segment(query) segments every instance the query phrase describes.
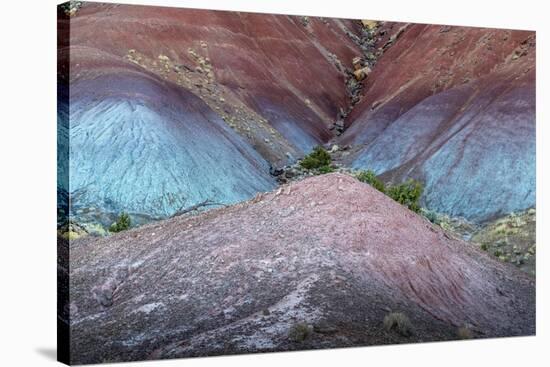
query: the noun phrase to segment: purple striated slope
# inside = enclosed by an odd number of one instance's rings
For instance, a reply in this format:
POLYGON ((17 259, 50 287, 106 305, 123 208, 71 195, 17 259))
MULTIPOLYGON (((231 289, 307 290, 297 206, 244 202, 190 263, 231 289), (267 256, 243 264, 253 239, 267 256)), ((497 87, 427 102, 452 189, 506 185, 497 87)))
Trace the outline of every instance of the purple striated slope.
POLYGON ((534 34, 530 32, 417 25, 408 25, 397 40, 380 59, 368 81, 365 97, 349 117, 350 126, 340 140, 341 144, 352 144, 357 148, 348 161, 354 168, 373 169, 388 181, 400 182, 410 176, 425 183, 424 205, 433 210, 478 221, 535 206, 535 51, 534 34))
MULTIPOLYGON (((341 108, 346 108, 349 103, 344 74, 339 65, 349 65, 353 57, 360 54, 359 48, 346 33, 356 31, 359 23, 355 21, 292 16, 155 7, 85 3, 71 20, 71 45, 106 53, 121 61, 128 61, 129 54, 134 53, 140 56, 134 62, 176 83, 180 82, 178 74, 171 68, 159 68, 159 57, 167 57, 177 67, 211 75, 215 85, 244 103, 246 109, 250 109, 264 118, 300 151, 307 151, 314 145, 326 141, 330 136, 329 129, 341 108), (202 57, 212 68, 207 71, 204 64, 196 63, 202 57)), ((75 72, 86 72, 85 66, 73 64, 75 72)))

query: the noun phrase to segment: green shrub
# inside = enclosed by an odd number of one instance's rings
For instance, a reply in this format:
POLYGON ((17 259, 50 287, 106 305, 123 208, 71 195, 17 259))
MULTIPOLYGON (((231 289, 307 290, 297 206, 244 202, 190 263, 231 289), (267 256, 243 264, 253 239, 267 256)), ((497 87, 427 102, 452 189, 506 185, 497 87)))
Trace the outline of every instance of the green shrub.
POLYGON ((330 166, 331 162, 331 157, 329 153, 324 149, 320 146, 317 146, 310 154, 304 157, 300 164, 303 168, 309 169, 313 169, 320 168, 326 166, 326 167, 330 166))
POLYGON ((412 325, 410 321, 407 316, 402 313, 398 312, 392 312, 385 316, 383 323, 384 327, 387 331, 395 331, 403 336, 408 336, 412 335, 412 325))
POLYGON ((442 221, 438 217, 437 213, 426 210, 422 210, 419 203, 420 198, 423 192, 423 187, 421 183, 412 179, 410 179, 403 183, 396 185, 390 185, 386 186, 382 180, 378 179, 374 171, 370 170, 360 171, 356 174, 356 178, 360 181, 370 185, 379 191, 386 194, 399 203, 406 206, 411 210, 424 216, 433 223, 438 224, 442 221))
POLYGON ((335 171, 335 169, 331 166, 320 166, 318 170, 320 174, 325 174, 330 173, 335 171))
POLYGON ((421 196, 423 191, 423 187, 421 183, 414 180, 410 179, 403 183, 398 185, 392 186, 387 190, 387 194, 393 199, 403 205, 407 206, 411 210, 418 213, 420 211, 419 200, 421 196))
POLYGON ((125 214, 124 212, 120 214, 115 223, 112 224, 109 229, 110 232, 120 232, 129 229, 131 225, 131 221, 130 217, 126 212, 125 214))
POLYGON ((366 183, 370 185, 379 191, 383 193, 384 193, 386 192, 386 188, 384 183, 379 179, 377 177, 374 171, 370 170, 365 170, 367 171, 360 171, 356 176, 359 181, 366 183))
POLYGON ((97 223, 85 223, 84 226, 89 235, 101 237, 109 235, 108 234, 108 232, 101 224, 97 223))
POLYGON ((311 331, 310 327, 305 323, 297 323, 290 328, 289 333, 288 335, 290 340, 294 342, 303 342, 310 335, 311 331))
POLYGON ((62 234, 62 236, 66 239, 70 241, 75 240, 83 236, 83 235, 74 231, 70 230, 69 231, 62 234))
POLYGON ((428 220, 432 223, 438 225, 442 224, 442 220, 439 216, 435 211, 428 210, 423 208, 421 208, 420 211, 421 214, 428 220))

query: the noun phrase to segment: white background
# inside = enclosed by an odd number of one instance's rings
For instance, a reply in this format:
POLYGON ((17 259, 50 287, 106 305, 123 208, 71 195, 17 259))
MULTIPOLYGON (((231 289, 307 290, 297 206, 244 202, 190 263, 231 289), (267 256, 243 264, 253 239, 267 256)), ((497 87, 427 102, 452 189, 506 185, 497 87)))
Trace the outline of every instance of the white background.
MULTIPOLYGON (((0 43, 1 80, 0 119, 0 273, 0 366, 42 366, 55 364, 56 342, 56 245, 55 240, 56 214, 56 151, 56 0, 2 1, 0 43)), ((196 0, 117 1, 126 3, 281 13, 318 16, 378 19, 461 25, 486 26, 537 30, 537 259, 537 336, 505 339, 345 349, 326 351, 285 353, 148 362, 142 366, 279 366, 283 365, 318 366, 346 365, 423 366, 538 366, 549 363, 548 294, 548 196, 544 189, 548 184, 548 169, 544 167, 550 144, 548 129, 543 122, 549 108, 542 101, 548 101, 548 56, 550 12, 544 7, 545 1, 518 0, 510 1, 456 0, 452 1, 388 0, 377 1, 323 0, 248 0, 196 0)))

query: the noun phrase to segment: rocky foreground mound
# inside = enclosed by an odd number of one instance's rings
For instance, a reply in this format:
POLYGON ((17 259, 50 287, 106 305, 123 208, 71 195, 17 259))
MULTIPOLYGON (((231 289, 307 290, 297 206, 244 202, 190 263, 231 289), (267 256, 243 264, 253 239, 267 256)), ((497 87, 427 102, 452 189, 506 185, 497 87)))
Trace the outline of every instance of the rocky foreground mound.
POLYGON ((71 359, 73 363, 212 355, 218 354, 352 346, 402 342, 454 339, 458 327, 467 327, 474 337, 529 335, 535 333, 535 294, 534 281, 513 267, 499 262, 464 242, 450 238, 440 229, 369 186, 343 174, 329 174, 286 185, 271 193, 260 194, 250 201, 193 216, 179 217, 151 224, 106 238, 70 242, 71 330, 71 359), (410 318, 412 334, 405 336, 383 328, 384 317, 393 311, 400 311, 410 318), (295 336, 297 324, 308 330, 303 338, 295 336))

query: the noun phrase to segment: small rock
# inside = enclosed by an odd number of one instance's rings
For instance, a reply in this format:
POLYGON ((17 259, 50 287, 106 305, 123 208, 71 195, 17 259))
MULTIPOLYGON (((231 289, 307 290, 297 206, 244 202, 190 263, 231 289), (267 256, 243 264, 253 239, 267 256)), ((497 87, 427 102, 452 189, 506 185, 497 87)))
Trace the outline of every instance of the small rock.
POLYGON ((361 57, 354 57, 352 61, 353 66, 356 71, 361 69, 363 66, 361 62, 361 57))
POLYGON ((297 172, 293 169, 292 169, 285 171, 285 177, 287 178, 291 178, 295 177, 297 172))
POLYGON ((227 321, 228 320, 232 319, 236 311, 236 309, 235 308, 231 306, 223 311, 224 317, 227 321))
POLYGON ((369 30, 372 30, 377 27, 378 23, 378 22, 373 20, 369 20, 363 19, 365 20, 361 20, 362 25, 369 30))
POLYGON ((354 71, 353 73, 356 79, 356 80, 360 81, 363 80, 370 74, 371 70, 368 66, 366 66, 362 68, 354 71))
POLYGON ((270 174, 274 176, 280 176, 284 171, 283 169, 272 166, 270 168, 270 174))

